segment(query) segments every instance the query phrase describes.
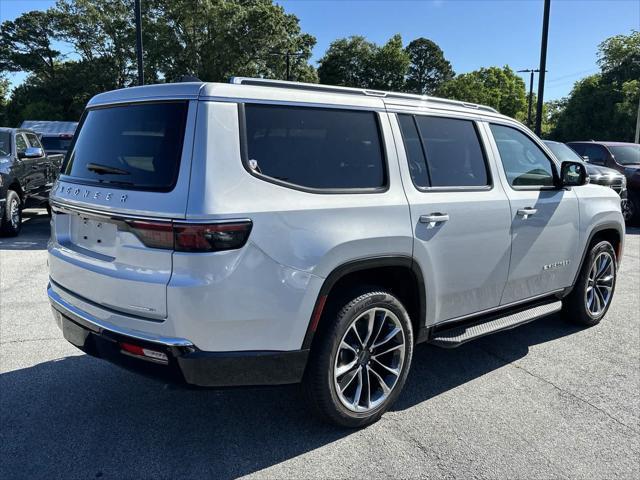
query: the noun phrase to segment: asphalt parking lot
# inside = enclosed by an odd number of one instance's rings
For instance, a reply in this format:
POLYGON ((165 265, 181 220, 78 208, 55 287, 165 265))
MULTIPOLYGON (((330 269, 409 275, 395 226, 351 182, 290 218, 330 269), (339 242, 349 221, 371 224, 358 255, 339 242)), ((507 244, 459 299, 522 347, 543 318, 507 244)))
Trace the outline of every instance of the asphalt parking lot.
POLYGON ((140 377, 81 353, 65 341, 51 317, 45 291, 48 219, 42 210, 26 211, 23 235, 14 239, 0 239, 0 478, 229 478, 241 476, 260 478, 615 478, 640 478, 640 229, 630 229, 613 305, 601 326, 583 330, 565 323, 555 315, 512 331, 485 338, 451 351, 424 345, 418 346, 404 391, 394 409, 375 425, 360 431, 343 430, 320 424, 311 418, 296 387, 224 390, 182 390, 140 377))

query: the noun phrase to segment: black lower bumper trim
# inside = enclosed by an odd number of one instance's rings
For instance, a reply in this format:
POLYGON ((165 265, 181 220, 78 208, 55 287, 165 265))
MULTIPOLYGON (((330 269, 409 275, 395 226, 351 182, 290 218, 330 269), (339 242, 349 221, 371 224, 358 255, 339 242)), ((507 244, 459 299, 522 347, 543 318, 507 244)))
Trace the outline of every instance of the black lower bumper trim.
POLYGON ((169 347, 142 341, 104 330, 97 332, 75 322, 57 310, 53 309, 56 320, 67 340, 87 354, 103 359, 137 373, 171 383, 208 387, 279 385, 297 383, 301 381, 309 354, 309 350, 280 351, 205 352, 193 347, 169 347), (120 342, 139 346, 167 354, 168 362, 163 364, 140 357, 125 353, 121 349, 120 342))

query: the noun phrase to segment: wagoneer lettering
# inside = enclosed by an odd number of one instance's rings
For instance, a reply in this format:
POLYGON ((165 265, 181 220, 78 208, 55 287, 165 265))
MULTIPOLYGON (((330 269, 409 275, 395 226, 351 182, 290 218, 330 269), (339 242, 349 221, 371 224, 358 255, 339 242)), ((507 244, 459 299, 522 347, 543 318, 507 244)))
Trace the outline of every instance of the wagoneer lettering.
POLYGON ((233 84, 185 83, 147 86, 104 93, 90 100, 51 201, 53 211, 48 293, 56 321, 69 341, 87 353, 140 372, 175 382, 209 387, 301 383, 310 406, 320 417, 344 426, 359 427, 378 420, 400 395, 412 362, 415 343, 424 342, 448 348, 561 311, 567 319, 588 326, 600 323, 611 303, 624 236, 620 199, 613 190, 588 184, 582 162, 558 162, 544 144, 523 125, 486 107, 413 95, 255 79, 234 79, 233 84))

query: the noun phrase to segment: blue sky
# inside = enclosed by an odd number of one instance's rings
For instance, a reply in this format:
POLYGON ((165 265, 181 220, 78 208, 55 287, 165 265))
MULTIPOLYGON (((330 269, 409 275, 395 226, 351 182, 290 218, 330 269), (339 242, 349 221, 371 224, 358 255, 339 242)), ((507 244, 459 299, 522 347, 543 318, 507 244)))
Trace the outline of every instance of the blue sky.
MULTIPOLYGON (((319 60, 333 39, 354 35, 362 35, 375 42, 382 43, 395 33, 400 33, 405 43, 420 36, 430 38, 441 46, 457 73, 463 73, 485 66, 509 64, 513 69, 538 68, 543 4, 541 0, 278 0, 285 10, 298 16, 303 30, 315 36, 317 40, 313 60, 319 60)), ((551 9, 545 99, 556 99, 567 95, 576 80, 598 71, 596 61, 597 45, 606 38, 618 34, 628 34, 632 29, 640 30, 640 0, 552 0, 551 9)), ((56 2, 48 0, 0 0, 0 20, 12 19, 24 11, 47 8, 56 2)), ((21 81, 22 75, 13 77, 13 82, 21 81)))

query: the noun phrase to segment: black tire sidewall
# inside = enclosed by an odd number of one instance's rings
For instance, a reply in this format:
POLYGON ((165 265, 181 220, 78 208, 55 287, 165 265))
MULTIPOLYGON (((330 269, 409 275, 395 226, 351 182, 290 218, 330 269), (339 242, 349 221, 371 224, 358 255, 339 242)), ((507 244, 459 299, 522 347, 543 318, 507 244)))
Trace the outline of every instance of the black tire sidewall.
POLYGON ((307 391, 325 397, 315 404, 324 406, 319 413, 324 417, 339 425, 352 428, 366 426, 378 420, 382 415, 397 399, 401 392, 409 372, 413 353, 413 329, 408 313, 400 301, 390 293, 376 289, 351 299, 340 310, 331 325, 323 333, 322 341, 315 352, 311 351, 314 356, 311 360, 314 364, 309 373, 318 376, 320 391, 316 388, 315 392, 307 391), (341 403, 335 388, 333 376, 333 371, 339 343, 352 322, 365 311, 375 307, 383 307, 394 313, 400 321, 405 337, 405 357, 401 373, 389 397, 373 410, 365 412, 354 412, 348 409, 341 403))
POLYGON ((7 190, 4 213, 0 229, 5 236, 17 236, 20 232, 22 224, 22 203, 18 194, 12 190, 7 190), (20 220, 15 228, 11 221, 11 204, 14 199, 18 202, 20 220))
POLYGON ((617 281, 617 259, 615 251, 612 245, 607 241, 599 241, 592 245, 586 258, 575 286, 570 295, 567 312, 571 320, 584 325, 595 325, 599 323, 606 314, 612 303, 617 281), (596 316, 592 315, 587 308, 585 298, 589 274, 594 261, 598 255, 603 252, 607 252, 612 256, 613 262, 613 273, 614 275, 611 295, 608 303, 602 312, 596 316))

